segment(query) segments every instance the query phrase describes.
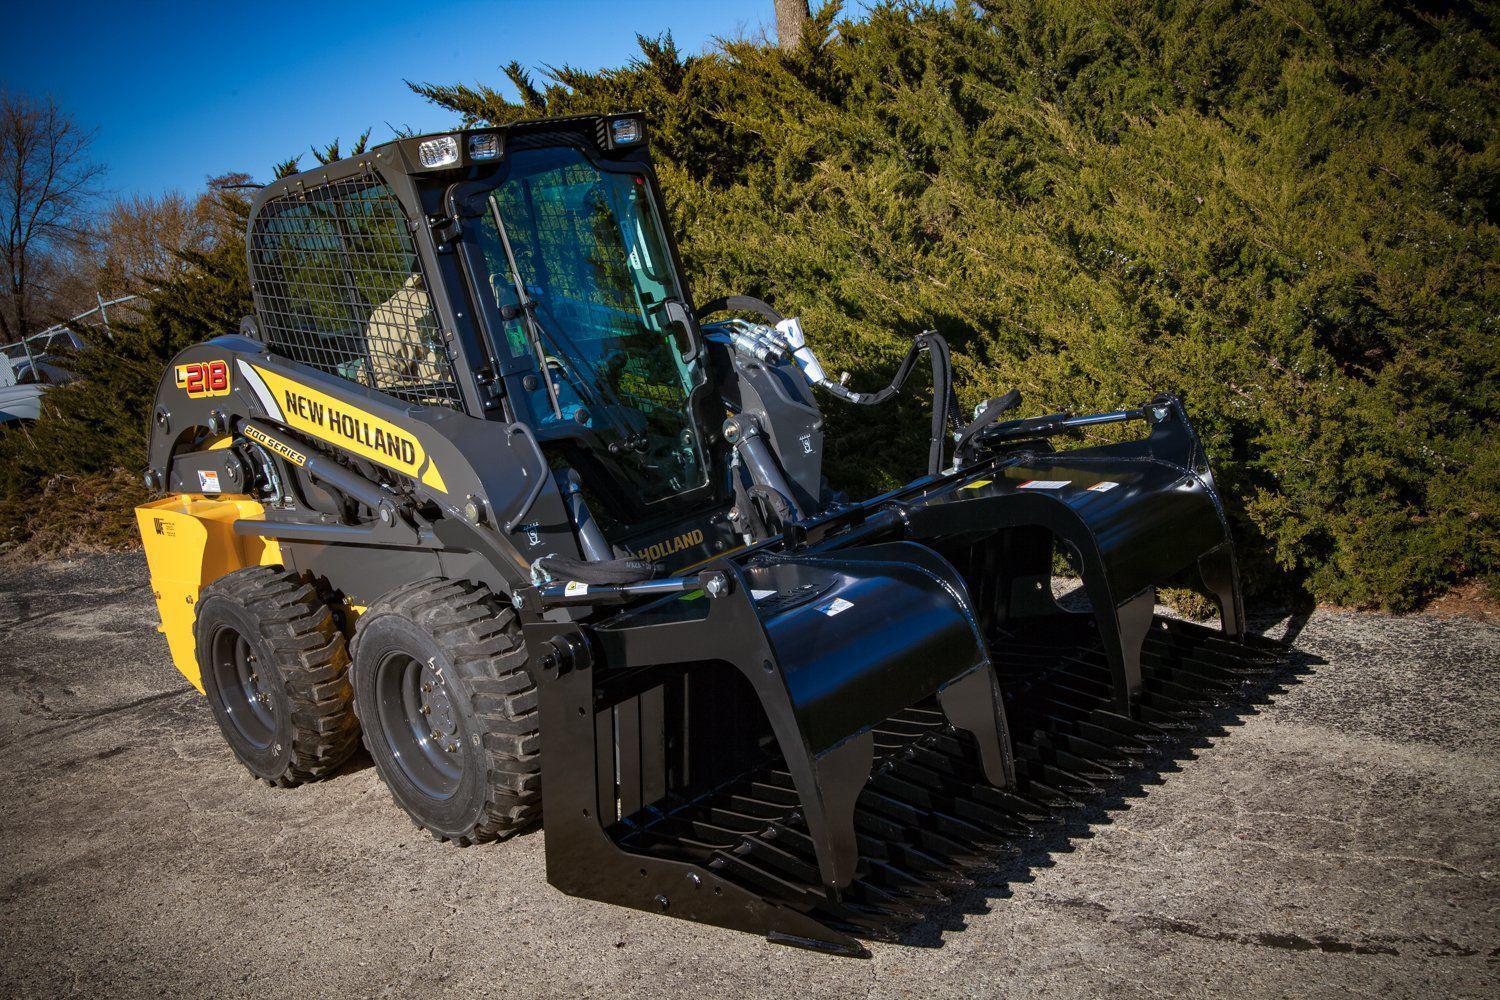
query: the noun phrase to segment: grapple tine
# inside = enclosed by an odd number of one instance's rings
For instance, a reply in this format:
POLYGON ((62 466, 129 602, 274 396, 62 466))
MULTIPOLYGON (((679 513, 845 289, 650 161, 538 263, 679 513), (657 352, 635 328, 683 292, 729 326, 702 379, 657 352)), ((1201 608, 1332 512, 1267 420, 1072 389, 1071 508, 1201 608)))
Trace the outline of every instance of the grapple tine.
POLYGON ((984 786, 970 785, 963 794, 953 788, 950 782, 937 773, 914 763, 903 768, 903 776, 912 782, 944 796, 947 810, 959 817, 987 829, 995 831, 1002 836, 1026 836, 1027 832, 1024 826, 1015 822, 1009 814, 986 802, 982 794, 993 789, 984 786))
POLYGON ((1145 759, 1154 752, 1149 742, 1087 718, 1079 719, 1066 719, 1056 716, 1048 716, 1047 721, 1056 729, 1063 732, 1076 732, 1096 745, 1104 746, 1114 751, 1127 753, 1134 757, 1145 759))
POLYGON ((723 825, 727 828, 733 828, 747 830, 757 829, 763 826, 768 816, 754 815, 729 808, 725 805, 714 804, 707 811, 707 815, 712 822, 723 825))
POLYGON ((1001 788, 1011 787, 1015 780, 1014 765, 1011 759, 1009 743, 1004 739, 1005 728, 1004 711, 993 671, 987 661, 938 691, 937 697, 949 722, 954 728, 970 734, 976 740, 986 780, 993 786, 1001 788))
MULTIPOLYGON (((887 797, 913 811, 914 823, 934 825, 946 834, 981 845, 997 845, 1002 838, 976 824, 961 818, 949 810, 953 802, 940 801, 938 797, 914 783, 888 773, 876 776, 871 787, 877 789, 887 797)), ((872 801, 884 801, 878 798, 872 801)))
POLYGON ((740 857, 764 862, 766 866, 775 868, 805 884, 818 884, 819 874, 816 862, 808 863, 789 851, 784 850, 762 837, 747 838, 732 852, 740 857))
POLYGON ((1226 635, 1237 639, 1243 637, 1245 630, 1245 616, 1238 574, 1232 545, 1227 541, 1197 559, 1197 566, 1200 578, 1207 590, 1213 595, 1219 607, 1222 631, 1226 635))
POLYGON ((816 884, 796 882, 779 876, 748 858, 730 851, 720 851, 715 853, 710 865, 714 870, 733 875, 739 880, 743 880, 775 900, 796 905, 800 908, 811 909, 826 902, 826 895, 816 884))
POLYGON ((809 777, 798 782, 803 799, 803 813, 814 842, 824 883, 834 889, 846 887, 852 882, 859 855, 855 838, 853 817, 856 803, 869 778, 874 756, 874 733, 867 732, 846 741, 815 760, 809 777), (809 782, 817 793, 809 795, 801 785, 809 782))

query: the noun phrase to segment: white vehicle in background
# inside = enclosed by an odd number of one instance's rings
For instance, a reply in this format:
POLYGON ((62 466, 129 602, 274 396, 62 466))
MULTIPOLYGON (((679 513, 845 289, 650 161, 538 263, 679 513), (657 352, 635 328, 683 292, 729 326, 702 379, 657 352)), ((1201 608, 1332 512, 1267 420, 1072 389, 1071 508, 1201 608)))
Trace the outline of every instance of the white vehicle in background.
POLYGON ((72 374, 57 364, 56 351, 82 349, 86 344, 76 333, 64 330, 33 336, 24 342, 0 346, 0 427, 8 427, 39 419, 41 398, 51 387, 72 380, 72 374))
POLYGON ((72 380, 73 374, 59 364, 62 353, 85 349, 89 344, 71 328, 79 323, 86 324, 91 331, 101 330, 105 338, 114 339, 110 324, 110 310, 115 310, 116 320, 123 314, 127 319, 136 313, 140 296, 132 294, 106 301, 99 295, 96 307, 15 343, 0 345, 0 429, 40 419, 40 399, 52 387, 72 380))

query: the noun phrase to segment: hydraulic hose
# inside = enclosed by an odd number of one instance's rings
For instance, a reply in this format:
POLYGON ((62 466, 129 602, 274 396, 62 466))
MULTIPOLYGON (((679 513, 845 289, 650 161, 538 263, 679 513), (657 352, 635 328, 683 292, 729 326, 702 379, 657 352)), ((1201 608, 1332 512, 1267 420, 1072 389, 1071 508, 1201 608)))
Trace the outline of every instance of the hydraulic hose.
POLYGON ((628 584, 653 579, 662 573, 662 565, 634 557, 629 557, 603 561, 583 561, 552 554, 536 560, 536 564, 549 578, 592 585, 611 585, 628 584))
POLYGON ((959 432, 955 448, 956 461, 962 461, 966 451, 977 436, 1002 416, 1020 404, 1022 398, 1019 390, 1012 389, 1001 396, 986 401, 979 408, 973 420, 959 432))
POLYGON ((786 318, 768 304, 755 297, 743 295, 729 295, 706 302, 696 313, 696 318, 701 321, 708 316, 724 311, 750 312, 760 316, 774 325, 782 322, 786 318))
POLYGON ((868 394, 853 392, 840 383, 823 376, 821 367, 806 346, 796 319, 789 321, 768 304, 752 296, 732 295, 710 301, 697 311, 698 320, 721 311, 751 312, 768 321, 787 342, 781 345, 756 343, 748 334, 729 334, 731 342, 741 351, 767 361, 764 350, 780 346, 792 353, 810 383, 817 385, 844 401, 861 405, 879 405, 897 394, 914 369, 919 354, 925 351, 931 359, 934 392, 928 474, 935 475, 942 469, 948 428, 957 406, 953 388, 951 354, 945 340, 934 330, 923 331, 913 341, 894 378, 888 386, 876 392, 868 394))
POLYGON ((910 376, 919 355, 925 351, 930 357, 933 380, 933 406, 928 474, 935 476, 943 466, 944 443, 954 402, 951 357, 947 343, 936 331, 928 330, 921 333, 915 338, 890 384, 874 393, 857 393, 832 380, 826 380, 821 384, 824 389, 845 401, 861 405, 877 405, 885 402, 896 395, 910 376))

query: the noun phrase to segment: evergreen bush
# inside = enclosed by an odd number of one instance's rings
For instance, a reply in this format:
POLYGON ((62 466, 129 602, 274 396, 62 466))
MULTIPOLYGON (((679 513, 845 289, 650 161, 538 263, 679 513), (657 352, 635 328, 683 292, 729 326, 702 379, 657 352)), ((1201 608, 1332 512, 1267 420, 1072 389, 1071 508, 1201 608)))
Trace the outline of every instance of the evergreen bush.
MULTIPOLYGON (((417 91, 473 123, 643 107, 654 125, 652 138, 697 299, 744 290, 801 315, 826 362, 866 388, 882 384, 914 331, 932 325, 952 343, 966 405, 1018 386, 1030 413, 1113 408, 1165 389, 1181 393, 1216 463, 1252 591, 1291 586, 1324 601, 1406 610, 1465 577, 1495 577, 1500 561, 1500 444, 1495 439, 1500 345, 1496 275, 1497 57, 1494 4, 1452 4, 1445 14, 1378 2, 1070 2, 1066 0, 988 0, 954 5, 886 4, 854 21, 824 5, 794 52, 733 40, 703 56, 683 56, 669 39, 641 39, 641 56, 626 66, 592 73, 563 67, 541 87, 515 63, 505 69, 521 100, 484 86, 418 85, 417 91)), ((832 476, 864 492, 908 479, 922 463, 920 400, 877 416, 830 404, 832 476)))
MULTIPOLYGON (((1500 444, 1495 439, 1500 348, 1497 284, 1496 6, 1444 5, 1443 12, 1372 2, 1100 2, 991 0, 953 5, 887 4, 843 20, 836 4, 818 10, 795 51, 730 39, 702 56, 683 55, 669 37, 640 39, 640 57, 610 70, 553 69, 540 84, 516 62, 504 69, 519 99, 485 85, 419 84, 414 89, 470 123, 643 108, 696 299, 746 291, 802 316, 826 364, 864 388, 883 384, 914 333, 931 325, 952 343, 964 404, 1020 387, 1027 413, 1115 408, 1165 390, 1180 392, 1215 461, 1252 592, 1285 588, 1335 603, 1407 610, 1458 582, 1500 575, 1500 444)), ((247 307, 242 237, 230 237, 201 259, 196 275, 163 288, 140 327, 77 366, 85 380, 48 396, 48 421, 0 442, 0 526, 49 477, 142 468, 146 411, 165 360, 182 345, 233 328, 247 307)), ((859 494, 898 483, 921 471, 925 400, 911 396, 878 414, 830 403, 830 473, 836 484, 859 494)))

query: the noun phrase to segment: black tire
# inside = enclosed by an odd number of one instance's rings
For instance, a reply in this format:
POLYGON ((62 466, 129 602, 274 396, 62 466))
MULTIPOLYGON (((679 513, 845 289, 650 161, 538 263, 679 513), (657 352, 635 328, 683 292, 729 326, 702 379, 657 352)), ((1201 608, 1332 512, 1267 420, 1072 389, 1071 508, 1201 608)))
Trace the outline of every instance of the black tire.
POLYGON ((349 659, 344 638, 335 624, 330 608, 311 585, 278 566, 247 567, 226 575, 203 589, 196 608, 195 637, 202 682, 213 714, 234 755, 254 776, 282 788, 328 776, 342 765, 357 746, 358 723, 353 711, 353 693, 348 677, 349 659))
POLYGON ((362 723, 365 745, 393 797, 419 827, 439 840, 451 840, 463 846, 507 837, 533 824, 541 815, 539 712, 515 610, 489 590, 473 583, 426 579, 398 588, 373 603, 357 622, 353 642, 355 705, 362 723))

